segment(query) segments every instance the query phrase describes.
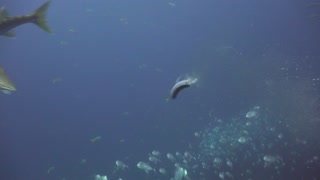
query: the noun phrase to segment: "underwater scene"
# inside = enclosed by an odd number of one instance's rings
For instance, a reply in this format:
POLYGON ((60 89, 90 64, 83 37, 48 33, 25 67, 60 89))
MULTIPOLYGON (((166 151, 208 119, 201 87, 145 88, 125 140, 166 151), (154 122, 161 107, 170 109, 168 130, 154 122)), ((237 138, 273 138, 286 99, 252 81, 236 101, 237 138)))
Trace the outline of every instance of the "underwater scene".
POLYGON ((320 180, 320 35, 320 1, 287 0, 283 1, 269 0, 254 1, 244 0, 231 1, 219 0, 161 0, 155 1, 137 0, 0 0, 0 180, 288 180, 320 180))

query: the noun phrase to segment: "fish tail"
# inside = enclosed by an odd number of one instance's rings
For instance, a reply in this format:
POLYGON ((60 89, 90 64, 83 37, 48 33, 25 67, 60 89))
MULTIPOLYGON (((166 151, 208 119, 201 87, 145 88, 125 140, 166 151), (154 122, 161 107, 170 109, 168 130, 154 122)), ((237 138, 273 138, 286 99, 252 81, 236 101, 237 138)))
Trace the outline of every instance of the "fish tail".
POLYGON ((51 1, 50 0, 48 1, 38 8, 34 13, 34 14, 36 18, 34 23, 44 30, 45 31, 49 33, 51 33, 51 31, 47 24, 46 16, 47 14, 47 10, 49 6, 51 1))

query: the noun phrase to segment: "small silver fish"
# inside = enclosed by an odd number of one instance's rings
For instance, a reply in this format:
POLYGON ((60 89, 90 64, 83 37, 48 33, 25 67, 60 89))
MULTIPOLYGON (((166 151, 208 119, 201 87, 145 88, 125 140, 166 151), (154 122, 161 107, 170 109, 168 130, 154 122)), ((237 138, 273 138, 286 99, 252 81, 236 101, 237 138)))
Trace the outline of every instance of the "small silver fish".
POLYGON ((137 165, 138 168, 145 171, 148 175, 150 173, 148 172, 152 170, 155 171, 150 165, 144 162, 140 161, 137 165))
POLYGON ((149 156, 149 161, 155 163, 156 164, 161 161, 160 159, 154 156, 149 156))
POLYGON ((117 160, 116 162, 116 166, 123 170, 124 169, 125 169, 129 167, 124 163, 121 161, 117 160))

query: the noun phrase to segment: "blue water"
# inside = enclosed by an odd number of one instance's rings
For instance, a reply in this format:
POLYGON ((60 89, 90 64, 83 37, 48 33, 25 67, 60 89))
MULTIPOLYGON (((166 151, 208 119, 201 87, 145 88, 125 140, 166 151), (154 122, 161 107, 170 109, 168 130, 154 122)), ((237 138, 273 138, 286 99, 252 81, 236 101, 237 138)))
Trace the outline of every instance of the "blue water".
MULTIPOLYGON (((32 24, 21 25, 13 30, 17 38, 0 37, 0 63, 16 86, 17 91, 10 95, 0 94, 0 180, 54 180, 58 179, 77 180, 91 180, 96 174, 107 175, 109 179, 169 179, 174 177, 175 166, 165 156, 169 153, 189 151, 196 158, 182 167, 188 170, 189 178, 197 180, 204 179, 223 179, 219 174, 229 172, 233 177, 225 175, 225 179, 320 179, 318 171, 320 167, 320 145, 318 129, 320 125, 320 104, 319 17, 309 18, 311 14, 320 14, 320 7, 307 8, 308 2, 267 0, 261 1, 241 0, 237 1, 181 0, 170 1, 92 0, 56 0, 51 2, 47 16, 48 24, 53 33, 49 34, 32 24), (248 120, 257 127, 248 130, 249 143, 234 150, 223 144, 204 150, 206 143, 212 143, 219 134, 206 134, 216 127, 221 128, 217 132, 230 137, 247 121, 245 114, 255 106, 260 106, 258 119, 248 120), (155 149, 162 153, 161 164, 154 165, 155 169, 163 166, 167 171, 166 175, 156 172, 146 173, 135 166, 140 161, 148 162, 148 156, 155 149), (192 87, 181 91, 177 99, 168 101, 170 90, 178 77, 187 74, 200 80, 192 87), (211 163, 216 156, 205 154, 212 150, 224 160, 231 158, 234 165, 230 168, 211 163), (264 162, 263 158, 268 153, 282 158, 273 163, 264 162), (130 168, 120 171, 115 165, 116 159, 125 162, 130 168), (96 136, 103 137, 94 143, 89 141, 96 136), (194 132, 201 132, 201 139, 195 138, 194 132), (209 163, 204 168, 200 165, 204 162, 209 163), (280 133, 284 139, 277 138, 280 133)), ((11 15, 29 14, 44 2, 39 0, 0 0, 0 6, 4 5, 11 15)))

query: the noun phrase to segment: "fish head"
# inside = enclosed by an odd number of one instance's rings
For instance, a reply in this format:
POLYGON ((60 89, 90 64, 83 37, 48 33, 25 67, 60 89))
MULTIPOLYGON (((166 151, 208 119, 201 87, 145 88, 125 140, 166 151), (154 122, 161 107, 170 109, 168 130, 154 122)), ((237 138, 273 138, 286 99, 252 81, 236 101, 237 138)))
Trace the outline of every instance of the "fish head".
POLYGON ((193 77, 189 77, 187 80, 189 85, 195 84, 198 80, 198 78, 193 77))
POLYGON ((183 81, 187 82, 185 83, 189 85, 195 84, 198 80, 198 74, 197 76, 194 72, 192 75, 187 74, 181 75, 176 79, 176 83, 183 81))

